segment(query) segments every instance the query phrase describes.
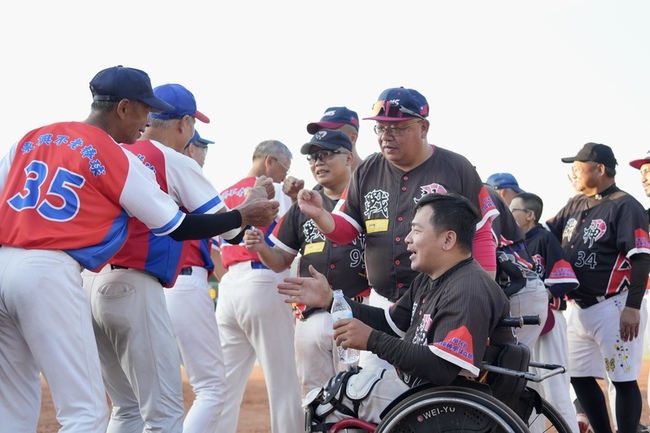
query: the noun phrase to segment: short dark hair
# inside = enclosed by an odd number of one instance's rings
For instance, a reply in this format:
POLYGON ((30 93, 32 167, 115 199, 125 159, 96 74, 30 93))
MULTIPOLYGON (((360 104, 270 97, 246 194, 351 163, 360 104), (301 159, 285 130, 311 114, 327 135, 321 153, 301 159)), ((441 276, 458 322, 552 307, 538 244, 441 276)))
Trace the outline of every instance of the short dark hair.
POLYGON ((415 209, 416 211, 426 206, 430 206, 433 211, 432 215, 429 221, 436 232, 450 230, 456 233, 458 245, 464 250, 468 252, 472 252, 472 246, 477 224, 480 219, 480 213, 472 203, 465 197, 455 193, 444 194, 434 193, 430 193, 422 197, 417 203, 415 209))
POLYGON ((527 192, 522 193, 518 194, 513 198, 518 198, 522 200, 522 204, 525 209, 533 211, 535 218, 537 222, 541 221, 541 217, 543 210, 543 202, 541 198, 535 194, 527 192))

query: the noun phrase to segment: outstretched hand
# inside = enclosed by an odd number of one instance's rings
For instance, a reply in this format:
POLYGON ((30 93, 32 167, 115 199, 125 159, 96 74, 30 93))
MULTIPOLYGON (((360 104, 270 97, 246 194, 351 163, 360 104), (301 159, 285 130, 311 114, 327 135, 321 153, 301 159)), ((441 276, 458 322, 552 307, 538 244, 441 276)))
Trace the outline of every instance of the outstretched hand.
POLYGON ((312 277, 291 277, 285 278, 283 283, 278 284, 278 293, 289 296, 283 301, 286 303, 300 303, 308 306, 326 308, 330 305, 333 295, 328 282, 325 276, 317 271, 311 264, 308 269, 312 277))

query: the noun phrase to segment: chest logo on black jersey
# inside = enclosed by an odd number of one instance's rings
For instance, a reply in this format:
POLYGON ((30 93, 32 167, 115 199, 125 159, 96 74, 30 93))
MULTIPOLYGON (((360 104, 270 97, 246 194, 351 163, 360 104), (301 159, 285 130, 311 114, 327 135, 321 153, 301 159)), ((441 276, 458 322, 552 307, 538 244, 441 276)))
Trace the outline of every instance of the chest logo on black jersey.
POLYGON ((447 194, 448 192, 444 186, 437 183, 430 183, 432 184, 420 186, 420 196, 413 199, 415 203, 418 203, 423 196, 427 194, 432 193, 447 194))
POLYGON ((595 242, 604 236, 607 230, 607 226, 603 219, 595 219, 591 221, 588 227, 584 228, 583 233, 583 241, 590 249, 595 242))
POLYGON ((368 219, 375 219, 381 217, 385 219, 389 218, 388 211, 389 194, 385 191, 375 189, 367 193, 364 198, 364 216, 368 219))
POLYGON ((532 256, 533 261, 534 271, 543 278, 545 274, 545 261, 543 256, 539 254, 536 254, 532 256))
POLYGON ((575 218, 570 218, 566 223, 564 227, 562 235, 562 239, 563 243, 565 242, 569 242, 574 232, 577 225, 577 222, 575 218))
POLYGON ((325 242, 325 237, 318 229, 316 225, 312 219, 309 219, 303 226, 303 234, 305 238, 306 243, 312 243, 320 241, 325 242))
POLYGON ((416 331, 413 337, 412 342, 414 344, 423 345, 427 345, 428 340, 427 339, 428 334, 430 328, 432 324, 432 319, 430 314, 423 314, 420 322, 417 327, 416 331))

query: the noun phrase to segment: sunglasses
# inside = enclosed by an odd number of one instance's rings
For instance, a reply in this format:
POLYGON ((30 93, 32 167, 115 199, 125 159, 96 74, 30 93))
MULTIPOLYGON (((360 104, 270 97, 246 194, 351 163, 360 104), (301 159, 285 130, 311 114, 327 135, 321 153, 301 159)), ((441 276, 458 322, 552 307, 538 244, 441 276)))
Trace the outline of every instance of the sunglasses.
POLYGON ((381 100, 376 102, 373 106, 373 116, 376 116, 383 112, 384 116, 395 118, 402 118, 406 115, 416 117, 420 119, 425 120, 423 116, 403 106, 398 102, 394 100, 381 100))
POLYGON ((350 152, 345 152, 338 150, 320 150, 305 156, 308 162, 313 165, 319 160, 322 162, 327 162, 333 159, 336 155, 349 153, 350 152))

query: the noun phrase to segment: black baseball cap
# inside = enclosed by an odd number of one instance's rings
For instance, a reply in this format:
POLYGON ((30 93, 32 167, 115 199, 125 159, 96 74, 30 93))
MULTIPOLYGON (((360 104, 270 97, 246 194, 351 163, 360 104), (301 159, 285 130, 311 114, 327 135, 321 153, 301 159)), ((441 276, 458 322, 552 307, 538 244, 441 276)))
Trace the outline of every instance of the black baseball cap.
POLYGON ((103 70, 97 73, 90 82, 90 88, 94 101, 119 101, 123 99, 136 100, 140 101, 160 111, 171 111, 175 108, 166 102, 155 96, 151 84, 148 74, 141 70, 118 65, 103 70))
POLYGON ((584 162, 594 162, 602 164, 610 168, 615 169, 617 162, 612 150, 608 145, 590 142, 585 144, 579 152, 573 157, 569 157, 561 158, 562 162, 571 163, 575 161, 584 162))
POLYGON ((301 147, 301 154, 309 154, 312 146, 314 146, 329 150, 335 150, 342 147, 349 151, 352 151, 352 143, 348 135, 340 131, 326 129, 322 129, 314 134, 310 141, 301 147))

